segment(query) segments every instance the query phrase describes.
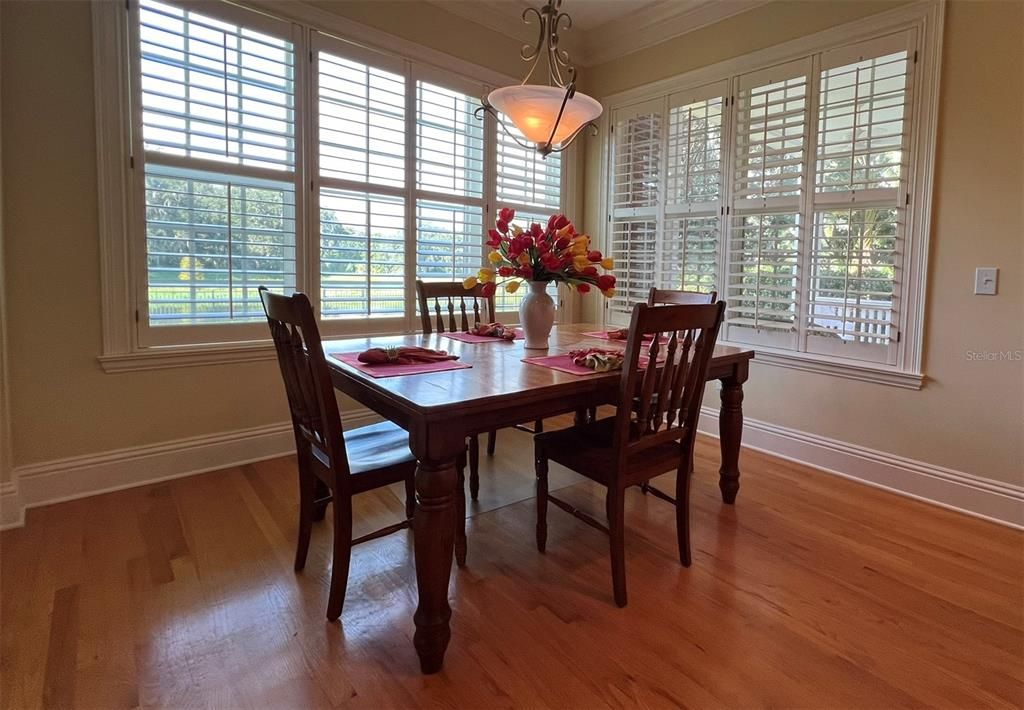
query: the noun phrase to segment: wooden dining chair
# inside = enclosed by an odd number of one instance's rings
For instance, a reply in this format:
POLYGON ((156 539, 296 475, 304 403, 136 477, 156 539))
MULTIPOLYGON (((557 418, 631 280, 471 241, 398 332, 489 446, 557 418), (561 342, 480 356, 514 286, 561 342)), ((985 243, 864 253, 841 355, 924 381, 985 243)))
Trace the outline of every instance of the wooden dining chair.
MULTIPOLYGON (((491 323, 497 320, 494 295, 483 296, 483 284, 477 284, 473 289, 466 289, 461 282, 426 282, 417 279, 416 287, 423 334, 449 332, 464 332, 479 323, 491 323)), ((469 440, 470 495, 472 500, 477 500, 479 491, 479 436, 473 435, 469 440)), ((495 452, 497 432, 491 429, 488 433, 487 454, 492 457, 495 452)), ((514 427, 532 434, 543 432, 543 420, 536 420, 531 428, 521 425, 514 427)))
POLYGON ((696 291, 674 290, 665 290, 652 287, 649 293, 647 306, 666 305, 697 305, 711 303, 715 303, 717 299, 717 291, 712 291, 708 293, 696 291))
POLYGON ((704 385, 726 304, 649 306, 638 303, 633 310, 614 416, 535 436, 537 495, 536 545, 544 553, 547 536, 547 505, 549 501, 609 535, 614 598, 620 608, 627 603, 624 551, 624 496, 627 489, 674 469, 677 473, 675 497, 659 492, 659 496, 675 505, 680 562, 687 567, 691 562, 689 523, 689 490, 696 427, 704 391, 704 385), (548 493, 548 461, 554 461, 605 486, 607 526, 586 513, 548 493), (641 342, 644 335, 654 335, 650 343, 641 342), (669 339, 659 343, 662 333, 669 339))
MULTIPOLYGON (((294 569, 301 572, 306 562, 313 522, 323 519, 328 504, 333 502, 333 559, 327 616, 332 621, 340 616, 344 602, 353 546, 409 527, 415 511, 414 475, 417 461, 408 447, 409 433, 389 421, 344 431, 318 329, 309 300, 302 292, 287 296, 275 294, 261 286, 259 290, 283 378, 293 426, 298 462, 300 502, 298 538, 294 569), (355 495, 399 482, 405 483, 405 520, 353 539, 352 499, 355 495)), ((465 550, 464 517, 456 532, 461 549, 465 550)), ((464 499, 458 502, 464 509, 464 499)))

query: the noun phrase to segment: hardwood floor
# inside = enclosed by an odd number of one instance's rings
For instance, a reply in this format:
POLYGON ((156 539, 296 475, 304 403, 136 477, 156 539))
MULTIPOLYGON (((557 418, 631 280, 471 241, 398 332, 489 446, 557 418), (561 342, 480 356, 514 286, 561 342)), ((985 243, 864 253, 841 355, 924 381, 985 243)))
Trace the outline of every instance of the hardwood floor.
MULTIPOLYGON (((25 527, 1 534, 2 707, 236 707, 758 707, 762 706, 872 708, 901 706, 1024 707, 1024 534, 745 450, 742 488, 735 508, 719 501, 717 441, 700 440, 694 485, 693 567, 679 566, 671 506, 634 490, 628 495, 626 553, 630 606, 613 606, 606 537, 560 511, 550 512, 547 555, 534 550, 531 443, 527 434, 502 430, 495 459, 482 458, 480 503, 471 506, 469 566, 452 574, 453 637, 443 674, 423 677, 411 641, 415 593, 409 532, 356 547, 342 623, 326 623, 330 522, 316 525, 305 574, 292 573, 297 499, 293 460, 284 458, 33 510, 25 527)), ((402 517, 402 492, 388 489, 356 498, 357 535, 402 517)), ((597 513, 604 510, 600 489, 554 466, 551 483, 568 501, 597 513)))

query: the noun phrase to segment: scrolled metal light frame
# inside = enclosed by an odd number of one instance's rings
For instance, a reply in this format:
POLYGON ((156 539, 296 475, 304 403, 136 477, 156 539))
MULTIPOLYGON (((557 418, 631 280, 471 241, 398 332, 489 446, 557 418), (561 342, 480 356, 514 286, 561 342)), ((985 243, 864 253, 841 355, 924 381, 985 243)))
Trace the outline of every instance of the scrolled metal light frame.
POLYGON ((532 77, 542 56, 546 57, 548 69, 548 85, 565 89, 565 93, 547 141, 538 144, 526 143, 510 130, 497 111, 489 102, 486 96, 481 98, 481 106, 475 110, 474 115, 481 120, 484 113, 491 115, 508 136, 525 149, 535 149, 544 157, 552 153, 559 153, 566 149, 583 131, 589 128, 594 136, 598 135, 598 126, 592 121, 582 124, 556 147, 552 144, 567 103, 576 93, 576 68, 570 61, 569 53, 559 48, 559 31, 571 29, 573 20, 568 13, 561 11, 562 0, 548 0, 540 9, 529 7, 522 12, 522 19, 527 25, 531 24, 531 15, 538 23, 538 38, 535 45, 524 44, 520 51, 521 59, 532 63, 519 86, 524 86, 532 77))

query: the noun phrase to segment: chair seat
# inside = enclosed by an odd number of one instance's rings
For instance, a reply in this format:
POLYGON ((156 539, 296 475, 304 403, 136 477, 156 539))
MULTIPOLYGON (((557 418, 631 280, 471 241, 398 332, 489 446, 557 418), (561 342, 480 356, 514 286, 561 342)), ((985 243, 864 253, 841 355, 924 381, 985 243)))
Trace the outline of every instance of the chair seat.
MULTIPOLYGON (((617 465, 617 452, 613 440, 615 424, 615 416, 565 429, 538 434, 534 438, 538 453, 542 451, 547 458, 595 481, 607 484, 617 465)), ((662 473, 677 469, 680 462, 680 447, 678 441, 668 441, 643 450, 627 461, 623 475, 627 478, 647 476, 652 472, 662 473)))
MULTIPOLYGON (((402 481, 415 469, 416 459, 409 448, 409 433, 392 422, 386 421, 342 432, 347 453, 353 493, 363 492, 385 485, 402 481)), ((313 447, 314 460, 328 470, 327 455, 313 447)))

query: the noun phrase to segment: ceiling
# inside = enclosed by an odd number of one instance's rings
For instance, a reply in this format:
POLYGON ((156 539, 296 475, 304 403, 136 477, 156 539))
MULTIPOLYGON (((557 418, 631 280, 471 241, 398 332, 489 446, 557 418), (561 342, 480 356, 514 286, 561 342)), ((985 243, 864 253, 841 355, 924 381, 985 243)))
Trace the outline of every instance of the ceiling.
MULTIPOLYGON (((591 66, 602 63, 700 28, 765 3, 770 0, 563 0, 561 10, 568 13, 573 21, 573 28, 561 34, 562 46, 570 51, 575 63, 591 66)), ((446 10, 520 41, 532 43, 536 41, 537 24, 535 20, 529 25, 522 23, 522 12, 529 7, 541 7, 543 0, 427 0, 446 10)))

